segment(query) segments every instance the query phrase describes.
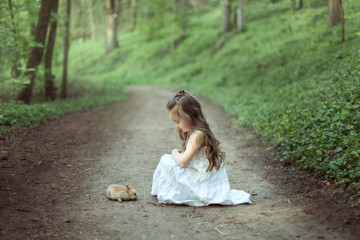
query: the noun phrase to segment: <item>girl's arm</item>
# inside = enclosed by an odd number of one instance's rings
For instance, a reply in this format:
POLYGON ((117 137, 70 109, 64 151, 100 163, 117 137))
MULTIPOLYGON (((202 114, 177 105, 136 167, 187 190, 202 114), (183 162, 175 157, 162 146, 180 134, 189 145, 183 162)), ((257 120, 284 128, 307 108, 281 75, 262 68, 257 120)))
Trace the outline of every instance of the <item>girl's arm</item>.
POLYGON ((191 140, 190 143, 187 148, 184 152, 179 152, 179 150, 178 149, 174 149, 171 154, 175 160, 179 165, 180 166, 184 168, 187 167, 201 147, 204 141, 204 137, 203 133, 199 131, 200 132, 197 132, 191 140))

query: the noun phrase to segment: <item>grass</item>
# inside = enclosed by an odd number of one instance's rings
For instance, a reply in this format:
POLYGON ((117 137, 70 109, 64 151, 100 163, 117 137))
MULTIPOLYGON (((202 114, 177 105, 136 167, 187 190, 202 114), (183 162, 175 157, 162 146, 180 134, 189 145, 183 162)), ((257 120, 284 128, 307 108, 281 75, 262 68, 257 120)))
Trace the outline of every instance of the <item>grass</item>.
POLYGON ((11 132, 13 128, 26 127, 38 124, 56 116, 62 116, 69 113, 82 111, 112 102, 121 101, 127 98, 128 94, 123 91, 117 95, 105 96, 95 97, 97 96, 89 96, 70 99, 53 101, 51 102, 26 105, 16 102, 0 103, 0 135, 12 133, 11 132))

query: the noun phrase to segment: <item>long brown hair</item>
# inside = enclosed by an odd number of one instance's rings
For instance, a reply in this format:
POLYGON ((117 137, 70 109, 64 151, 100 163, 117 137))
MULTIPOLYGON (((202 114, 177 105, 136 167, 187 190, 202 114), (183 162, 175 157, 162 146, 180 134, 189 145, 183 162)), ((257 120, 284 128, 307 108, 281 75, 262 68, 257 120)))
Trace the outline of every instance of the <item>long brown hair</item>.
MULTIPOLYGON (((209 162, 208 166, 207 171, 211 171, 214 167, 218 170, 223 162, 225 157, 225 153, 221 151, 220 143, 214 136, 202 112, 201 106, 199 102, 192 96, 185 91, 181 89, 167 104, 168 111, 173 110, 175 106, 178 106, 177 111, 178 114, 181 118, 190 119, 194 125, 197 130, 201 131, 204 135, 204 141, 203 145, 205 148, 205 155, 209 162)), ((181 131, 182 130, 178 129, 178 133, 180 138, 182 142, 182 147, 185 152, 186 149, 186 144, 190 136, 190 133, 181 131)))

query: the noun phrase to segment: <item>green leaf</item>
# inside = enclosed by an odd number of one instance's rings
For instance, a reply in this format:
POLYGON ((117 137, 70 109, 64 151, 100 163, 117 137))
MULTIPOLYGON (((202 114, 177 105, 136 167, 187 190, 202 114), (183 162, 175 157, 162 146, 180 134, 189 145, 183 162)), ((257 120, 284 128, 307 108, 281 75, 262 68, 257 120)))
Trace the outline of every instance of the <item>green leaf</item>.
POLYGON ((341 152, 343 149, 344 148, 338 147, 333 151, 336 153, 341 152))

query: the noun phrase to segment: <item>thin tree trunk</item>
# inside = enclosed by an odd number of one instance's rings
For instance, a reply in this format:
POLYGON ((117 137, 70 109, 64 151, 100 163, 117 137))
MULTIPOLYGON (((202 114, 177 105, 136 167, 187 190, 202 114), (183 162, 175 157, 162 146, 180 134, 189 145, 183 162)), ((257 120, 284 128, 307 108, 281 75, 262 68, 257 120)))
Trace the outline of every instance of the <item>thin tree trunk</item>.
POLYGON ((175 47, 176 31, 176 6, 177 0, 172 0, 172 12, 171 25, 172 23, 171 32, 171 38, 170 51, 173 56, 174 50, 175 52, 175 47))
POLYGON ((223 0, 224 7, 223 10, 223 23, 222 32, 224 33, 230 30, 231 25, 230 21, 231 11, 231 7, 230 0, 223 0))
POLYGON ((188 10, 190 6, 189 0, 183 0, 183 15, 182 28, 184 33, 186 34, 188 25, 188 10))
POLYGON ((303 7, 303 0, 299 0, 299 9, 302 9, 303 7))
POLYGON ((30 104, 35 78, 37 68, 41 61, 44 49, 45 41, 47 33, 48 25, 50 17, 50 13, 53 2, 52 0, 42 0, 38 20, 36 27, 35 34, 35 40, 36 46, 32 48, 26 67, 25 75, 29 80, 30 82, 23 85, 23 86, 16 99, 22 101, 27 104, 30 104))
POLYGON ((237 3, 237 15, 236 13, 237 19, 236 23, 237 25, 237 30, 239 31, 243 31, 244 27, 244 0, 238 0, 237 3))
POLYGON ((89 22, 90 26, 91 34, 92 41, 97 41, 96 27, 94 15, 94 0, 90 0, 89 5, 90 5, 89 8, 88 12, 89 16, 89 22))
MULTIPOLYGON (((11 71, 11 73, 12 77, 16 78, 20 76, 21 72, 19 68, 20 68, 19 58, 20 58, 18 53, 16 50, 14 53, 13 65, 11 71)), ((8 0, 9 9, 11 18, 12 31, 14 35, 15 45, 16 48, 18 48, 18 46, 17 42, 18 42, 14 16, 12 6, 11 0, 8 0)))
POLYGON ((330 26, 331 27, 336 25, 340 20, 340 11, 339 7, 338 0, 329 0, 328 15, 328 26, 330 26))
POLYGON ((137 0, 131 0, 130 3, 130 18, 131 16, 130 23, 130 31, 134 31, 136 26, 137 18, 137 0))
POLYGON ((295 11, 296 0, 291 0, 291 13, 294 13, 295 11))
POLYGON ((344 18, 344 11, 343 9, 341 0, 337 0, 340 13, 341 27, 341 42, 345 42, 345 33, 344 18))
MULTIPOLYGON (((45 85, 45 100, 55 100, 55 95, 56 89, 54 85, 54 77, 52 74, 52 63, 53 51, 55 43, 57 26, 57 20, 52 20, 50 23, 50 30, 48 35, 48 39, 47 43, 46 50, 44 57, 45 63, 44 61, 45 69, 44 75, 45 85)), ((53 0, 54 3, 52 7, 51 12, 55 15, 57 14, 58 10, 58 0, 53 0)))
POLYGON ((30 26, 30 34, 31 36, 35 36, 36 28, 36 24, 34 23, 33 22, 30 26))
POLYGON ((108 19, 106 31, 107 41, 107 53, 111 52, 119 46, 117 38, 117 30, 118 16, 117 9, 118 1, 116 0, 107 0, 105 1, 107 12, 107 19, 108 19))
POLYGON ((61 95, 61 99, 66 99, 67 97, 67 77, 68 57, 69 45, 70 47, 69 38, 69 28, 70 22, 71 4, 71 0, 67 0, 66 9, 67 21, 66 19, 65 26, 64 45, 64 49, 63 68, 62 76, 61 95))
MULTIPOLYGON (((84 16, 85 14, 88 18, 89 28, 90 26, 91 39, 92 41, 96 41, 96 36, 94 18, 93 13, 94 9, 93 5, 94 5, 92 0, 80 0, 82 9, 83 12, 84 10, 84 16)), ((87 31, 83 31, 83 39, 87 39, 88 38, 87 31)))

